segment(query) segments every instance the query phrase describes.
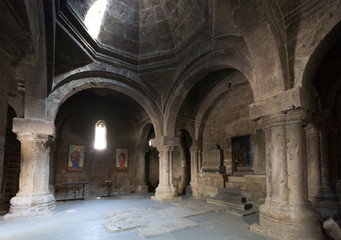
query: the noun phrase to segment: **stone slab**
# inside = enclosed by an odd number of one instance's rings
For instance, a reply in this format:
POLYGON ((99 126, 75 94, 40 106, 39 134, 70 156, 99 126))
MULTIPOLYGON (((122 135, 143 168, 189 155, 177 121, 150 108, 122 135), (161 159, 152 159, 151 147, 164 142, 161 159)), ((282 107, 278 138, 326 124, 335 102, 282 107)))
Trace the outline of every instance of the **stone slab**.
POLYGON ((241 210, 230 208, 224 211, 224 212, 237 216, 242 217, 254 214, 258 213, 253 209, 246 210, 244 211, 241 210))
MULTIPOLYGON (((222 212, 227 209, 227 207, 218 205, 208 204, 205 201, 193 199, 189 199, 191 200, 186 200, 172 203, 166 207, 148 207, 134 208, 123 211, 118 211, 110 213, 108 217, 109 223, 105 224, 104 226, 107 231, 114 233, 123 231, 127 231, 135 229, 142 229, 146 228, 146 231, 142 230, 142 232, 148 236, 153 233, 148 230, 150 226, 155 226, 155 224, 160 222, 175 221, 186 218, 204 214, 212 212, 222 212)), ((170 231, 177 231, 177 224, 170 223, 169 229, 174 229, 170 231)), ((187 222, 182 226, 186 226, 187 222)), ((163 234, 160 231, 159 234, 163 234)))
POLYGON ((145 238, 150 238, 165 234, 166 234, 179 231, 198 226, 198 224, 191 221, 183 218, 178 218, 180 219, 174 219, 166 221, 158 222, 156 222, 145 227, 139 228, 137 230, 140 235, 145 238))

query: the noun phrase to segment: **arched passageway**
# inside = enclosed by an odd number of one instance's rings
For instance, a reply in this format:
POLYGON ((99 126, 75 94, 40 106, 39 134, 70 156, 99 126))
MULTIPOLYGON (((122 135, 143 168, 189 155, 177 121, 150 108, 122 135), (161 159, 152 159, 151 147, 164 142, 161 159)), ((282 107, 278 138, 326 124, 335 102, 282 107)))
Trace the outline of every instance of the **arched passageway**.
POLYGON ((121 92, 115 91, 108 89, 97 88, 93 89, 88 89, 78 92, 63 103, 58 112, 55 123, 56 127, 56 137, 52 158, 53 163, 51 168, 53 172, 51 181, 55 186, 55 195, 57 199, 64 199, 66 188, 65 183, 86 182, 85 191, 85 197, 104 196, 108 196, 108 184, 111 184, 111 194, 135 192, 137 189, 136 180, 139 169, 138 134, 139 122, 147 116, 143 108, 134 100, 121 92), (98 121, 103 121, 106 125, 106 149, 95 149, 95 126, 98 121), (80 150, 80 157, 78 157, 76 167, 74 166, 73 153, 76 149, 80 150))

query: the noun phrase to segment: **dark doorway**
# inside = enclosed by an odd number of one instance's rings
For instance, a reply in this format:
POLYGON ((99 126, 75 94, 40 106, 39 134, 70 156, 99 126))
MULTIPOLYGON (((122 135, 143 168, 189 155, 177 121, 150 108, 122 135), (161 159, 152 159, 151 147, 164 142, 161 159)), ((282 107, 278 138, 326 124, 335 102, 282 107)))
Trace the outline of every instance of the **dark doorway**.
POLYGON ((11 198, 15 196, 19 189, 20 160, 20 141, 17 140, 16 134, 12 132, 13 123, 13 119, 17 116, 14 110, 11 106, 8 106, 7 120, 5 142, 4 165, 1 191, 2 199, 2 203, 8 204, 11 198))
POLYGON ((147 136, 147 140, 149 147, 148 152, 146 152, 145 159, 145 172, 146 182, 148 187, 148 191, 151 192, 155 192, 156 189, 159 184, 159 154, 156 148, 152 146, 149 145, 149 141, 154 138, 155 138, 155 132, 153 127, 151 127, 149 131, 147 136))

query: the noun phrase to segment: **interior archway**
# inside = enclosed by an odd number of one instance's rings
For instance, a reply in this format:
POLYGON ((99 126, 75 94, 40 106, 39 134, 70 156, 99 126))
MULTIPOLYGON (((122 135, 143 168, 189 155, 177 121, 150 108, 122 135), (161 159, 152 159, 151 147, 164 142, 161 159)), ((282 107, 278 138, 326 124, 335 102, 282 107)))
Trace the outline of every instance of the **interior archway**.
POLYGON ((313 80, 313 95, 317 96, 315 103, 315 110, 312 121, 307 129, 307 137, 310 142, 319 144, 307 145, 308 171, 308 181, 309 197, 314 206, 321 212, 322 216, 333 215, 338 212, 337 201, 337 197, 340 193, 338 191, 341 179, 341 164, 340 160, 341 136, 340 128, 341 118, 341 71, 339 67, 341 63, 341 41, 338 41, 327 53, 316 70, 313 80))
POLYGON ((107 182, 112 182, 111 190, 112 194, 119 193, 127 193, 136 191, 135 186, 138 162, 138 156, 137 149, 139 138, 138 134, 139 122, 148 116, 144 109, 135 101, 123 93, 108 89, 94 88, 81 91, 69 98, 60 108, 56 118, 56 132, 55 149, 52 157, 54 169, 54 179, 56 198, 60 199, 64 198, 65 189, 64 182, 87 182, 85 197, 108 196, 107 182), (107 129, 107 145, 106 149, 96 150, 94 146, 95 124, 100 120, 105 121, 107 129), (83 162, 82 168, 74 169, 71 163, 72 151, 78 147, 84 151, 83 162), (121 163, 120 156, 124 156, 125 163, 121 163))

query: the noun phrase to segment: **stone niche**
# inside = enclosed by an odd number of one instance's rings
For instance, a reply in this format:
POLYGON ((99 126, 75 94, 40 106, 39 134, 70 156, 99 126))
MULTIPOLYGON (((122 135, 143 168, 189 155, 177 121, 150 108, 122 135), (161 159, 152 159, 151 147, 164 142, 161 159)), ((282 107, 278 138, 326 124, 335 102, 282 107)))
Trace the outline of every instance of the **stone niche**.
POLYGON ((60 126, 57 135, 55 149, 52 153, 53 169, 52 177, 54 181, 55 189, 55 195, 57 200, 64 197, 64 193, 63 182, 74 182, 85 181, 89 183, 85 187, 85 197, 107 196, 107 186, 105 182, 107 180, 113 181, 112 189, 112 193, 127 193, 135 191, 137 165, 136 148, 136 140, 135 129, 126 118, 117 112, 103 108, 94 108, 88 107, 74 112, 67 118, 63 122, 60 126), (67 164, 70 144, 85 146, 84 166, 84 170, 80 172, 68 171, 67 164), (95 150, 94 145, 95 123, 100 119, 105 121, 107 125, 107 148, 104 150, 95 150), (116 148, 121 148, 128 149, 128 171, 115 171, 115 160, 116 148))

